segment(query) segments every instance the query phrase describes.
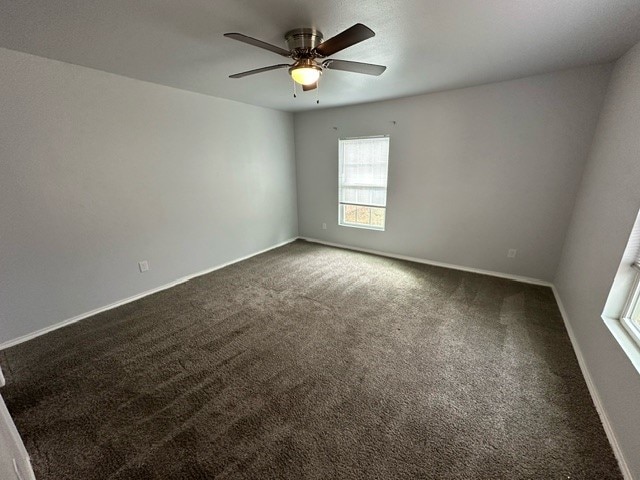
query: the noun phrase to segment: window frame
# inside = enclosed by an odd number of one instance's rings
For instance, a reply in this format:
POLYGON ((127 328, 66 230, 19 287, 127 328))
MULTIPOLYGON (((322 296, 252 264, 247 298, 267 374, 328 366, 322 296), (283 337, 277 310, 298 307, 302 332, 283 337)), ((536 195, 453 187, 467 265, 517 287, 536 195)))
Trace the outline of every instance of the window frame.
POLYGON ((338 138, 338 226, 377 231, 386 231, 388 183, 390 151, 391 142, 389 133, 388 134, 374 135, 351 137, 342 137, 338 138), (389 148, 387 152, 386 165, 386 183, 384 188, 385 192, 385 203, 382 207, 381 205, 358 204, 342 202, 340 198, 340 190, 342 186, 341 181, 341 159, 340 142, 350 140, 380 139, 384 138, 388 139, 389 148), (343 211, 346 206, 375 208, 384 210, 384 218, 381 226, 347 222, 344 218, 343 211))
POLYGON ((640 327, 632 319, 632 315, 635 309, 640 307, 640 265, 635 263, 631 266, 636 270, 634 280, 620 317, 620 321, 627 332, 636 343, 640 346, 640 327))

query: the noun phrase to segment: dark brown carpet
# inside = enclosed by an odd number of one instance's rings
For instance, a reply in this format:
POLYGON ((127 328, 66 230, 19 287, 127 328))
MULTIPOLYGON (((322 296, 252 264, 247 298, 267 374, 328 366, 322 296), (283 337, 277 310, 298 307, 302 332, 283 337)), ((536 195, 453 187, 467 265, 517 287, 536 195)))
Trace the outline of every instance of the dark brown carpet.
POLYGON ((0 353, 9 384, 1 391, 30 452, 38 479, 534 479, 620 479, 620 473, 590 398, 550 289, 501 279, 297 242, 51 333, 0 353))

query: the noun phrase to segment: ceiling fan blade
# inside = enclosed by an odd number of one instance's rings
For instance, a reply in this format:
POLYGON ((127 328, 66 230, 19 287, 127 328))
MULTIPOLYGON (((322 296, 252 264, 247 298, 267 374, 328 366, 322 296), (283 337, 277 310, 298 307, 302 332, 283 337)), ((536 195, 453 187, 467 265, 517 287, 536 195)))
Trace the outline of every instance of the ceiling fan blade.
POLYGON ((262 41, 239 33, 225 33, 224 36, 238 41, 264 49, 268 50, 275 53, 286 57, 290 57, 292 55, 289 51, 279 47, 262 41))
POLYGON ((274 65, 257 69, 247 71, 235 74, 229 76, 229 78, 240 78, 260 73, 278 69, 291 67, 287 64, 278 64, 274 65))
POLYGON ((318 82, 316 81, 315 83, 308 85, 302 85, 302 90, 304 91, 308 91, 316 89, 318 86, 318 82))
POLYGON ((374 36, 376 35, 371 29, 362 24, 358 23, 335 36, 323 42, 315 48, 315 52, 321 56, 326 57, 331 55, 374 36))
POLYGON ((381 75, 386 70, 386 66, 358 62, 339 60, 330 60, 323 61, 322 67, 329 69, 338 70, 370 75, 377 76, 381 75))

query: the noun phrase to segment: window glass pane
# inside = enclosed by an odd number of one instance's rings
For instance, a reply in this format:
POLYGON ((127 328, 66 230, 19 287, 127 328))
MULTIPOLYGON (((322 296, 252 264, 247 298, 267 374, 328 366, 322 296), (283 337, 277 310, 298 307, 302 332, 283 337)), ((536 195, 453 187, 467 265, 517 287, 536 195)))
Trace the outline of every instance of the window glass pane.
POLYGON ((351 223, 355 223, 356 221, 356 217, 357 207, 354 205, 344 205, 344 211, 343 215, 344 221, 351 223))
POLYGON ((371 208, 372 214, 372 216, 371 225, 379 227, 384 228, 385 224, 385 209, 383 208, 371 208))
POLYGON ((385 226, 385 215, 386 209, 379 207, 373 207, 358 205, 341 204, 340 209, 340 225, 357 226, 361 226, 370 228, 383 230, 385 226))
POLYGON ((357 216, 356 223, 362 224, 365 225, 369 225, 370 223, 370 207, 358 206, 357 209, 357 216))
POLYGON ((640 302, 636 301, 635 305, 631 311, 630 318, 635 325, 639 328, 640 328, 640 302))

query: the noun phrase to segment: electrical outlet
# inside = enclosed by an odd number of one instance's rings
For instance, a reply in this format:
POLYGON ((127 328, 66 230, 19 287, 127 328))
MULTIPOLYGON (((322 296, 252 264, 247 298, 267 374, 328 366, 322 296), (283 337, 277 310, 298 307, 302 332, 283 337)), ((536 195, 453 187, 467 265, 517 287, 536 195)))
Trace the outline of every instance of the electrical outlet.
POLYGON ((149 265, 148 261, 145 260, 143 261, 138 262, 139 269, 141 273, 149 270, 149 265))
POLYGON ((515 249, 509 249, 507 255, 508 258, 515 258, 517 253, 517 250, 515 249))
POLYGON ((326 223, 322 223, 322 229, 325 230, 327 229, 327 225, 326 223))

